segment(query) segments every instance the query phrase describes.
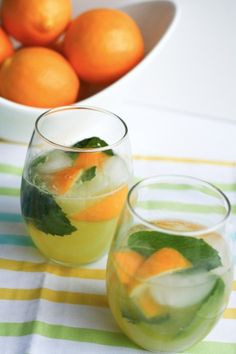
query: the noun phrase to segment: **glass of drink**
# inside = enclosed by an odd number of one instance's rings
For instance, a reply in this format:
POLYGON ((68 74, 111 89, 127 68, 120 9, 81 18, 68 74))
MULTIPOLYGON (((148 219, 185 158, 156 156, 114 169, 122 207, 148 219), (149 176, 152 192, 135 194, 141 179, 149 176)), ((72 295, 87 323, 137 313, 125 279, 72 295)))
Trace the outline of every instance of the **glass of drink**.
POLYGON ((28 150, 23 174, 21 190, 21 208, 29 233, 39 250, 47 257, 52 260, 65 265, 76 266, 96 261, 108 251, 113 236, 127 195, 129 182, 132 175, 131 156, 127 127, 123 120, 116 115, 102 109, 90 107, 75 107, 71 106, 50 110, 40 116, 36 122, 35 129, 28 150))
POLYGON ((146 179, 138 183, 130 190, 120 224, 112 243, 109 255, 107 269, 107 285, 109 304, 115 319, 125 334, 140 346, 151 351, 169 352, 186 350, 206 336, 220 318, 227 304, 231 288, 233 276, 233 264, 228 237, 230 208, 230 204, 226 196, 219 189, 208 183, 194 177, 174 176, 159 176, 146 179))

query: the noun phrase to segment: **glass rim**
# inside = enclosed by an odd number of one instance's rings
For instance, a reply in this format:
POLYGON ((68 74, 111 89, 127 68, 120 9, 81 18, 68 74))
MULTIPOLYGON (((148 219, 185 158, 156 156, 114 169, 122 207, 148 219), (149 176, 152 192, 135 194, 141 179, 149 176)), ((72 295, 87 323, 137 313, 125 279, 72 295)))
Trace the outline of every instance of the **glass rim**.
POLYGON ((192 236, 199 236, 203 234, 207 234, 215 231, 225 224, 229 217, 231 212, 231 205, 229 200, 227 196, 217 187, 213 184, 205 180, 199 178, 186 175, 172 174, 164 174, 162 175, 157 175, 145 178, 144 178, 133 185, 128 194, 127 199, 127 205, 129 210, 132 215, 139 219, 142 224, 146 226, 151 230, 169 234, 173 235, 192 236), (195 182, 200 183, 213 190, 219 195, 224 202, 224 206, 226 207, 226 211, 222 219, 218 221, 215 225, 200 230, 188 231, 175 231, 167 228, 163 228, 152 224, 144 218, 137 212, 134 209, 131 202, 131 197, 134 191, 141 186, 149 185, 152 182, 157 182, 163 179, 167 179, 168 178, 173 178, 186 179, 195 182))
POLYGON ((50 109, 41 114, 36 120, 35 125, 35 130, 41 138, 49 144, 53 146, 58 149, 70 152, 86 152, 90 153, 107 151, 114 148, 122 143, 128 134, 128 128, 124 120, 114 113, 108 110, 99 107, 91 106, 63 106, 50 109), (54 113, 64 111, 68 111, 70 110, 87 110, 96 112, 103 113, 116 119, 123 125, 124 129, 124 133, 121 138, 117 141, 113 143, 103 147, 95 148, 85 148, 71 147, 56 143, 48 138, 40 131, 39 124, 42 119, 47 117, 54 113))

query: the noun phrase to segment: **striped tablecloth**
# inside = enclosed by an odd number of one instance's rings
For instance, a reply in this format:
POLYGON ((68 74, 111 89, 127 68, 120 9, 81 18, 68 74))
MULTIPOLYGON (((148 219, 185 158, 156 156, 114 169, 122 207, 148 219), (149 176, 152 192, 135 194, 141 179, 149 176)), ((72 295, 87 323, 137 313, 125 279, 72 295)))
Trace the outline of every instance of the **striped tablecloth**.
MULTIPOLYGON (((0 147, 0 354, 34 354, 123 353, 147 353, 137 347, 120 331, 112 317, 107 301, 105 285, 105 272, 106 258, 86 268, 72 269, 50 263, 38 252, 27 234, 20 212, 19 191, 23 164, 26 151, 26 147, 1 142, 0 147)), ((134 169, 136 178, 165 173, 189 174, 204 178, 215 183, 227 193, 233 205, 233 213, 236 213, 236 163, 227 161, 208 161, 190 158, 154 156, 134 156, 134 169)), ((233 282, 233 290, 228 307, 223 317, 207 338, 186 353, 203 354, 236 354, 236 281, 233 282)))

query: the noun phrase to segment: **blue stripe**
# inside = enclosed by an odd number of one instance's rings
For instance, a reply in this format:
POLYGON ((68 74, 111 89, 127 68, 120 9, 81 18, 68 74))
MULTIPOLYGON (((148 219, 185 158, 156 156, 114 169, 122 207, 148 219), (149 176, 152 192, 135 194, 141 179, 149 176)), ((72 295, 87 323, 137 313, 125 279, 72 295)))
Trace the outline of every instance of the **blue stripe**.
POLYGON ((0 235, 0 244, 10 245, 25 246, 34 247, 35 249, 35 246, 33 242, 29 236, 17 235, 0 235))
POLYGON ((23 222, 23 218, 22 218, 21 214, 7 213, 0 213, 0 221, 10 222, 21 223, 23 222))
POLYGON ((231 234, 231 236, 232 240, 236 241, 236 232, 235 232, 231 234))

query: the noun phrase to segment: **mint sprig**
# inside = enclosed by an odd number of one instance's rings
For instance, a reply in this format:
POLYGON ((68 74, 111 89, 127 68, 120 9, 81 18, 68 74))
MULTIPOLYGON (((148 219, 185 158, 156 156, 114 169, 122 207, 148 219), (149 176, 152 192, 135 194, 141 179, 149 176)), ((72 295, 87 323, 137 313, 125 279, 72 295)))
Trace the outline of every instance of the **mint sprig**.
POLYGON ((94 166, 84 171, 81 177, 81 181, 84 182, 92 180, 96 175, 96 166, 94 166))
MULTIPOLYGON (((99 148, 104 147, 109 145, 102 139, 98 137, 91 137, 82 140, 74 144, 72 147, 79 148, 99 148)), ((111 156, 115 154, 113 152, 110 148, 109 150, 105 150, 104 153, 111 156)))
POLYGON ((204 300, 202 303, 195 316, 192 317, 192 321, 185 327, 182 328, 176 335, 175 339, 179 340, 188 337, 192 333, 201 327, 203 333, 205 332, 209 332, 221 314, 222 310, 222 306, 224 302, 225 283, 223 281, 219 276, 212 290, 204 300), (207 317, 209 319, 206 321, 207 317))
POLYGON ((40 190, 36 187, 29 184, 23 179, 21 189, 21 207, 23 216, 30 222, 32 222, 38 229, 47 234, 55 236, 61 236, 68 235, 77 230, 70 222, 60 207, 55 201, 52 195, 49 194, 40 190))
POLYGON ((148 257, 157 251, 165 247, 173 248, 179 252, 192 263, 194 269, 199 268, 207 270, 213 269, 222 265, 220 257, 217 251, 202 239, 198 239, 194 237, 173 235, 168 234, 155 231, 139 231, 130 235, 128 241, 128 247, 133 250, 141 254, 146 257, 148 257))

